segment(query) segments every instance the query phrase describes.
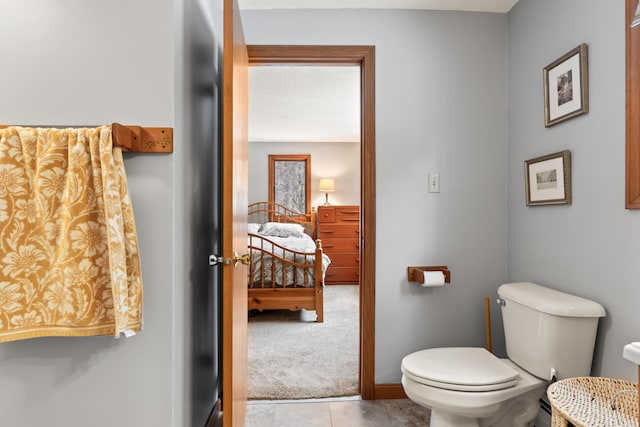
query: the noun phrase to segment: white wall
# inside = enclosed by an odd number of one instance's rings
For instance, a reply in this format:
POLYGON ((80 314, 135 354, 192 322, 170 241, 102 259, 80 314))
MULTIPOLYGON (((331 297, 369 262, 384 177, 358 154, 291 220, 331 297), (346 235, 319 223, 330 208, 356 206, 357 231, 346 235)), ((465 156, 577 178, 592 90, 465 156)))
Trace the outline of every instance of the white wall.
POLYGON ((351 142, 249 142, 249 203, 268 201, 268 176, 269 164, 268 155, 273 154, 311 154, 311 202, 312 208, 325 203, 325 193, 319 191, 319 179, 324 178, 334 178, 336 191, 329 194, 329 202, 333 205, 360 205, 360 144, 351 142))
POLYGON ((530 280, 598 301, 607 309, 607 317, 601 320, 592 374, 636 380, 637 367, 621 357, 624 345, 640 339, 639 322, 640 278, 640 211, 625 211, 625 63, 624 2, 522 0, 509 12, 508 55, 509 80, 508 235, 508 278, 513 281, 530 280), (588 44, 590 113, 548 128, 544 128, 542 73, 544 67, 584 41, 588 44), (525 207, 523 162, 527 159, 564 150, 571 150, 573 202, 570 206, 525 207))
MULTIPOLYGON (((403 356, 418 349, 446 345, 484 345, 484 295, 494 296, 497 287, 506 280, 506 45, 507 15, 501 14, 416 11, 348 10, 256 11, 244 10, 242 14, 247 44, 332 44, 375 45, 376 69, 376 326, 375 383, 400 383, 400 364, 403 356), (407 265, 449 265, 454 283, 444 288, 428 290, 407 282, 407 265), (441 194, 427 193, 427 176, 429 172, 441 173, 441 194)), ((499 339, 495 342, 498 352, 502 346, 499 339)))
MULTIPOLYGON (((174 317, 173 261, 174 175, 174 155, 126 155, 125 162, 138 230, 144 287, 144 330, 133 338, 92 337, 80 338, 42 338, 0 344, 0 424, 17 427, 43 425, 70 426, 170 426, 182 403, 181 394, 174 396, 172 382, 176 350, 173 339, 174 325, 180 329, 183 319, 174 317)), ((88 125, 120 123, 174 127, 174 81, 174 0, 117 0, 106 2, 79 0, 0 0, 0 50, 2 57, 0 116, 4 124, 88 125)), ((177 151, 183 142, 178 128, 177 151)))

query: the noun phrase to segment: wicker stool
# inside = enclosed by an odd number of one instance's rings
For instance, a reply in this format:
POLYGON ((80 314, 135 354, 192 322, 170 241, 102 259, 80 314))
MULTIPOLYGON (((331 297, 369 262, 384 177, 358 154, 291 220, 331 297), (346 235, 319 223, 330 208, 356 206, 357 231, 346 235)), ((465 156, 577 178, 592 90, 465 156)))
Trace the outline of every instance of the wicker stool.
POLYGON ((552 427, 567 427, 569 422, 578 427, 627 427, 638 426, 638 390, 635 384, 622 380, 598 377, 576 377, 558 381, 549 386, 547 395, 552 408, 552 427))

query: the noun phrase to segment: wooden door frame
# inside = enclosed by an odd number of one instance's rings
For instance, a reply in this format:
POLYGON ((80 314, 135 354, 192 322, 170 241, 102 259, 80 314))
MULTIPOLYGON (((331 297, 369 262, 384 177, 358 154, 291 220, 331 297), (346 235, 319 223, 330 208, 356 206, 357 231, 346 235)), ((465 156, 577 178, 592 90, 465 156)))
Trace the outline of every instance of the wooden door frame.
POLYGON ((631 27, 638 2, 637 0, 626 0, 626 12, 625 28, 626 50, 626 168, 625 209, 640 209, 640 121, 638 117, 640 113, 640 56, 637 51, 640 47, 640 26, 631 27))
POLYGON ((360 299, 360 378, 359 384, 361 397, 366 400, 375 399, 375 299, 375 188, 375 46, 324 46, 278 45, 247 45, 249 60, 249 65, 292 64, 340 65, 351 64, 360 66, 361 74, 361 148, 360 152, 361 170, 361 226, 360 299))

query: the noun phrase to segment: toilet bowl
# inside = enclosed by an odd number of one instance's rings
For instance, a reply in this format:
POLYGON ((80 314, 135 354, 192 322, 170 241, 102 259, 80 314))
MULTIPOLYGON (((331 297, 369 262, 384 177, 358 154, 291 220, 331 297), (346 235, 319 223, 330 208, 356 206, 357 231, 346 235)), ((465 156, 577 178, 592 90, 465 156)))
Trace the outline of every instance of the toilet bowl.
POLYGON ((598 303, 529 282, 503 284, 498 290, 504 328, 507 358, 501 359, 484 349, 475 347, 435 348, 418 351, 403 358, 401 366, 403 387, 408 397, 416 403, 431 409, 430 427, 532 427, 539 410, 539 400, 551 380, 589 375, 599 318, 605 316, 605 309, 598 303))
POLYGON ((402 362, 402 384, 407 395, 412 401, 431 409, 430 427, 521 427, 530 426, 537 416, 539 405, 539 398, 543 395, 548 382, 533 376, 508 359, 499 359, 482 348, 435 348, 416 352, 405 357, 402 362))

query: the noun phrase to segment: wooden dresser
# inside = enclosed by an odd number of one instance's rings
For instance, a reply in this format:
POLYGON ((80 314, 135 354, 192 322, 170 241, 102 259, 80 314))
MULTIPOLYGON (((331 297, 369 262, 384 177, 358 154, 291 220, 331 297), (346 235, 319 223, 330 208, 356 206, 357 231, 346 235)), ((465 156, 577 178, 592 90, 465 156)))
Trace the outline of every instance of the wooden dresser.
POLYGON ((317 216, 317 238, 321 240, 324 251, 331 259, 331 263, 326 272, 325 279, 325 284, 359 284, 360 256, 360 206, 319 206, 317 216))

